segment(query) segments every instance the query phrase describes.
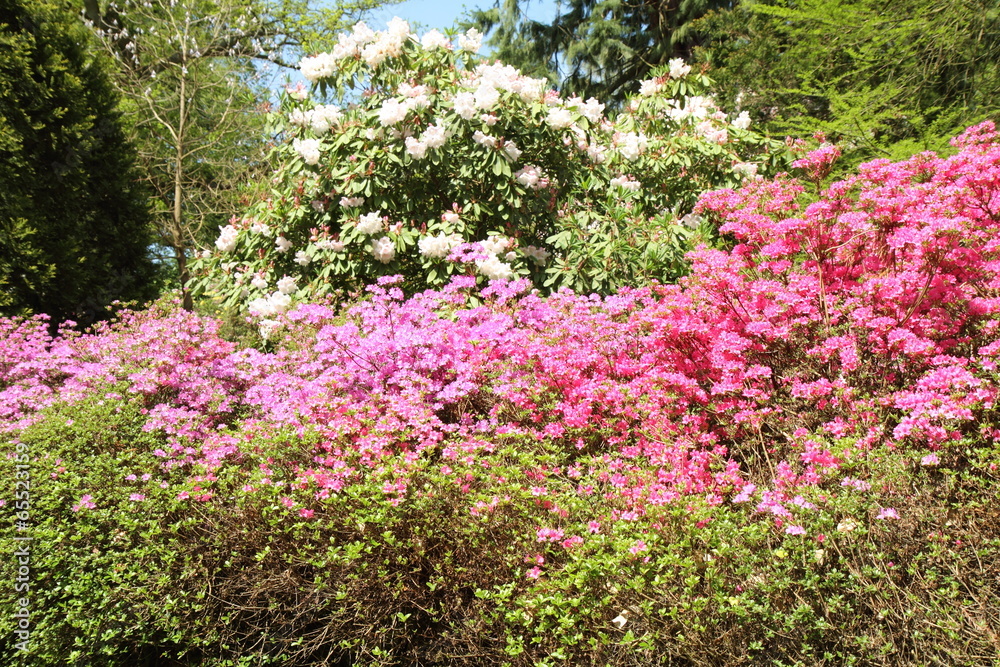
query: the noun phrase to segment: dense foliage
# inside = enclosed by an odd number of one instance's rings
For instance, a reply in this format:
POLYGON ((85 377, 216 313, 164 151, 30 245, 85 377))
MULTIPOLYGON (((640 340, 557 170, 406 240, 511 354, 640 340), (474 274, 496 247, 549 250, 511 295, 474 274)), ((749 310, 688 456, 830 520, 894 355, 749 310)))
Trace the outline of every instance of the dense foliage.
MULTIPOLYGON (((158 659, 193 665, 263 664, 480 665, 990 664, 1000 655, 996 633, 1000 550, 1000 425, 996 413, 1000 343, 1000 143, 992 125, 982 125, 956 139, 957 155, 868 163, 845 181, 823 185, 839 151, 829 145, 797 162, 803 180, 784 176, 706 195, 698 206, 732 241, 731 250, 699 249, 682 284, 623 290, 603 298, 560 291, 544 299, 524 281, 495 281, 479 291, 470 275, 407 299, 397 278, 384 278, 354 305, 305 304, 276 317, 264 349, 243 348, 222 338, 218 321, 170 308, 132 314, 91 334, 47 340, 42 319, 2 321, 0 409, 6 435, 4 477, 14 479, 16 461, 31 473, 30 508, 4 503, 2 529, 9 537, 19 510, 30 518, 33 643, 26 665, 127 664, 158 659)), ((13 660, 12 618, 2 617, 0 655, 13 660)), ((13 581, 15 562, 0 560, 0 577, 13 581)))
POLYGON ((739 3, 695 24, 704 37, 700 58, 709 64, 718 85, 715 91, 725 107, 748 110, 756 121, 772 132, 805 138, 820 130, 845 148, 845 163, 852 167, 861 161, 877 158, 901 159, 921 150, 948 151, 948 139, 965 127, 997 116, 1000 87, 1000 14, 995 0, 757 0, 739 3))
POLYGON ((146 227, 148 215, 135 182, 131 149, 125 144, 115 95, 105 64, 94 52, 87 32, 67 2, 5 0, 0 6, 0 183, 0 314, 48 313, 55 318, 92 318, 114 299, 150 299, 154 270, 147 253, 150 240, 146 227))
POLYGON ((472 30, 455 43, 435 30, 418 39, 403 21, 393 20, 386 31, 376 32, 359 23, 331 52, 304 59, 301 72, 318 88, 312 97, 303 88, 288 91, 281 128, 288 140, 278 148, 281 163, 270 196, 220 230, 215 253, 202 267, 208 284, 232 305, 249 303, 255 312, 281 312, 293 297, 307 299, 339 289, 354 290, 382 275, 402 274, 407 292, 444 285, 452 274, 471 274, 486 279, 529 277, 540 287, 608 292, 619 287, 675 277, 687 270, 683 256, 698 225, 686 226, 698 194, 774 171, 786 152, 784 144, 771 142, 748 129, 748 117, 725 115, 703 92, 709 81, 679 61, 639 86, 640 92, 612 122, 597 99, 562 98, 542 80, 527 77, 510 67, 477 59, 480 35, 472 30), (348 107, 321 103, 323 92, 347 99, 348 107))

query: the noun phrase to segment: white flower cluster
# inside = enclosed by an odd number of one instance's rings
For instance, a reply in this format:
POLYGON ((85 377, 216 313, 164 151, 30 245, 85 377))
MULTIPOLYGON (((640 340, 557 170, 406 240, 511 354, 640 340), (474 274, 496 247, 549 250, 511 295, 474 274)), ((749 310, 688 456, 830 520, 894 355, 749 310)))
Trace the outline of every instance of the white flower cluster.
POLYGON ((392 240, 388 236, 383 236, 373 243, 373 254, 376 260, 385 263, 391 262, 395 255, 395 246, 392 240))
POLYGON ((473 141, 478 144, 484 146, 491 148, 495 148, 497 144, 497 139, 491 135, 485 134, 482 131, 476 130, 473 135, 473 141))
POLYGON ((538 167, 534 165, 526 165, 514 174, 516 180, 522 185, 530 189, 538 190, 547 187, 550 182, 548 178, 544 176, 542 170, 538 167))
POLYGON ((258 329, 261 336, 265 341, 270 339, 271 336, 282 326, 279 321, 271 319, 264 319, 259 322, 258 329))
POLYGON ((276 250, 281 253, 285 253, 291 248, 293 244, 284 237, 279 236, 275 241, 276 250))
POLYGON ((734 173, 746 179, 751 179, 757 176, 758 168, 757 164, 742 162, 733 165, 732 169, 734 173))
POLYGON ((489 280, 508 280, 515 276, 510 264, 502 261, 497 257, 501 253, 506 253, 503 257, 509 261, 516 257, 515 253, 507 251, 514 244, 511 239, 501 236, 493 236, 479 243, 480 248, 487 253, 487 257, 476 261, 477 271, 489 280))
POLYGON ((676 79, 684 77, 691 71, 691 67, 685 63, 683 59, 679 58, 674 58, 668 62, 670 77, 676 79))
POLYGON ((629 175, 621 175, 611 179, 610 184, 613 187, 619 187, 636 193, 640 188, 640 183, 631 176, 629 175))
POLYGON ((278 291, 282 294, 289 295, 295 292, 297 279, 293 277, 285 275, 280 279, 277 282, 278 291))
POLYGON ((311 128, 316 135, 323 135, 338 124, 341 118, 341 109, 335 105, 320 105, 310 110, 296 109, 289 114, 289 121, 292 125, 311 128))
POLYGON ((751 121, 750 117, 747 111, 742 111, 731 123, 735 129, 746 130, 750 127, 751 121))
POLYGON ((530 245, 523 248, 523 253, 538 265, 543 266, 551 255, 547 250, 530 245))
POLYGON ((574 119, 570 111, 562 107, 553 107, 549 109, 546 119, 546 124, 555 129, 566 129, 573 125, 574 119))
POLYGON ((711 97, 703 96, 692 96, 684 98, 682 106, 679 106, 675 101, 671 101, 671 106, 667 111, 667 116, 676 121, 681 122, 689 118, 697 120, 701 120, 706 118, 716 110, 716 106, 715 102, 711 97))
POLYGON ((468 77, 464 85, 468 90, 456 94, 452 102, 456 112, 466 120, 471 120, 479 110, 490 110, 499 100, 501 91, 517 95, 527 103, 544 101, 548 85, 545 79, 534 79, 523 75, 513 66, 496 63, 494 64, 479 64, 468 77))
POLYGON ((262 235, 268 238, 270 238, 273 234, 272 230, 268 226, 268 225, 262 222, 254 220, 250 227, 251 233, 256 234, 262 235))
POLYGON ((707 141, 711 143, 717 143, 721 145, 727 143, 728 139, 728 132, 726 128, 717 126, 710 120, 704 120, 695 127, 697 133, 707 141))
POLYGON ((591 97, 585 102, 579 97, 572 97, 565 103, 568 107, 576 109, 580 114, 586 118, 593 124, 600 124, 603 119, 603 113, 605 109, 605 105, 601 103, 595 98, 591 97))
POLYGON ((446 143, 448 136, 446 129, 442 126, 434 124, 427 127, 419 139, 412 137, 407 137, 405 140, 406 149, 408 154, 415 159, 423 159, 426 155, 428 149, 438 148, 442 146, 446 143))
POLYGON ((518 147, 514 141, 506 141, 503 146, 502 149, 505 156, 510 162, 516 162, 522 154, 522 152, 518 147))
POLYGON ((316 246, 320 249, 338 253, 344 250, 345 244, 341 241, 327 238, 317 241, 316 246))
POLYGON ((422 37, 420 42, 424 49, 428 50, 443 49, 451 49, 451 44, 447 37, 437 30, 433 29, 422 37))
POLYGON ((260 317, 272 317, 286 311, 291 304, 291 297, 279 291, 275 291, 267 296, 258 298, 250 302, 248 308, 251 314, 260 317))
POLYGON ((356 224, 356 228, 361 234, 372 235, 378 233, 384 230, 384 221, 380 210, 360 216, 358 223, 356 224))
POLYGON ((322 53, 315 56, 307 57, 303 58, 300 62, 300 71, 305 78, 312 83, 314 83, 319 80, 333 75, 337 69, 337 59, 333 54, 327 53, 322 53))
POLYGON ((218 249, 222 252, 232 252, 236 248, 239 233, 237 229, 230 224, 225 226, 220 226, 220 234, 215 244, 218 249))
POLYGON ((645 80, 640 83, 639 94, 643 97, 650 97, 659 93, 663 88, 663 82, 658 79, 648 79, 650 80, 645 80))
POLYGON ((381 31, 372 34, 372 39, 361 50, 361 57, 369 67, 377 67, 387 59, 401 55, 403 46, 410 36, 409 23, 397 17, 395 17, 388 22, 386 31, 381 31))
POLYGON ((401 102, 394 98, 388 98, 383 104, 378 112, 378 117, 380 124, 384 127, 392 126, 404 120, 411 108, 407 102, 401 102))
POLYGON ((364 204, 365 198, 363 197, 348 197, 344 196, 339 201, 339 206, 347 208, 354 208, 359 207, 364 204))
POLYGON ((318 164, 320 157, 320 140, 316 139, 293 139, 293 148, 307 165, 312 165, 318 164))
POLYGON ((636 160, 648 147, 648 139, 645 134, 632 132, 626 133, 617 133, 613 136, 619 153, 626 159, 632 161, 636 160))
POLYGON ((459 45, 462 50, 472 53, 478 52, 482 46, 483 34, 474 28, 470 28, 465 34, 459 37, 459 45))
POLYGON ((441 259, 447 257, 455 246, 459 245, 463 240, 461 236, 457 234, 446 234, 442 233, 437 235, 424 237, 419 240, 418 247, 421 254, 426 257, 433 259, 441 259))

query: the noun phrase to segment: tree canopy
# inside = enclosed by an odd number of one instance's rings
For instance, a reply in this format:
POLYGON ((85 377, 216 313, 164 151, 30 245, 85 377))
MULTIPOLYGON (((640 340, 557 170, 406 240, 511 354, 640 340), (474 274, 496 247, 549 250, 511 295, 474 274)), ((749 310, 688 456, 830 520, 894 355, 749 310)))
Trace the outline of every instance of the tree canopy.
POLYGON ((586 97, 595 96, 610 103, 621 102, 637 82, 675 57, 687 58, 699 39, 691 27, 693 21, 713 9, 730 6, 733 0, 569 0, 558 5, 557 15, 548 23, 531 19, 526 15, 528 0, 497 0, 493 8, 472 12, 472 21, 481 29, 490 31, 488 42, 497 58, 535 76, 546 75, 564 91, 586 97))
POLYGON ((875 157, 902 158, 920 150, 948 150, 948 139, 969 125, 994 116, 1000 108, 1000 4, 995 0, 746 0, 730 10, 715 12, 695 25, 704 37, 697 57, 710 66, 720 103, 744 109, 773 132, 801 137, 820 132, 845 147, 845 165, 875 157))

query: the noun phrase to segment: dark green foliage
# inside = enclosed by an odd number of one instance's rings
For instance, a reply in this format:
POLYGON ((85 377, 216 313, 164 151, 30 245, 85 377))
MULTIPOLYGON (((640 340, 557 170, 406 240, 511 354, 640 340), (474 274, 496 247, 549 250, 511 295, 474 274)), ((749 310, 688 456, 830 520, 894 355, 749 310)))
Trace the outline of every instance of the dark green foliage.
POLYGON ((621 103, 627 93, 634 93, 638 81, 647 77, 650 71, 677 57, 686 58, 700 39, 691 29, 691 22, 711 10, 732 5, 731 0, 571 0, 560 4, 557 16, 549 24, 529 19, 523 12, 528 3, 524 0, 498 0, 493 8, 472 13, 473 21, 483 29, 492 31, 489 41, 498 59, 534 76, 549 76, 566 93, 574 93, 584 97, 594 96, 606 103, 621 103))
POLYGON ((47 313, 56 318, 90 319, 112 300, 142 300, 151 297, 155 270, 148 258, 147 214, 131 175, 130 149, 125 143, 116 112, 117 100, 102 64, 87 47, 89 35, 68 2, 0 0, 0 314, 47 313))
POLYGON ((716 95, 723 107, 747 109, 773 133, 805 138, 819 131, 845 148, 844 170, 862 160, 880 157, 898 159, 923 150, 948 151, 948 139, 966 127, 997 115, 1000 101, 1000 4, 995 0, 763 0, 742 3, 731 10, 714 13, 695 25, 707 39, 697 56, 711 66, 716 95))

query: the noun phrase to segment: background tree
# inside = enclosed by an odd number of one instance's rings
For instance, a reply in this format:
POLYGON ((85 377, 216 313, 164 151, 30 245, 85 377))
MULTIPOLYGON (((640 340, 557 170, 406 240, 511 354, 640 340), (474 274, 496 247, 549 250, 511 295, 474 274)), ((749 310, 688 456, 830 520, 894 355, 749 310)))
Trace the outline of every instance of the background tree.
POLYGON ((687 59, 700 40, 692 28, 692 22, 710 10, 730 6, 733 0, 571 0, 559 4, 556 17, 549 23, 533 20, 526 16, 527 0, 498 0, 493 8, 472 12, 472 22, 489 34, 488 42, 497 58, 535 76, 546 75, 564 91, 587 97, 593 95, 612 104, 621 102, 627 93, 633 92, 636 82, 647 77, 652 70, 677 57, 687 59))
POLYGON ((188 259, 192 250, 209 242, 230 217, 243 207, 240 186, 254 181, 266 153, 268 141, 265 112, 270 94, 261 61, 288 66, 301 50, 322 43, 322 35, 339 27, 347 14, 362 11, 382 3, 361 0, 315 12, 308 0, 290 0, 274 3, 233 0, 129 0, 102 6, 98 0, 86 0, 85 14, 119 64, 117 82, 133 118, 132 129, 144 175, 154 197, 152 205, 159 244, 170 251, 176 264, 184 306, 190 308, 188 259))
POLYGON ((747 110, 773 132, 803 137, 821 131, 846 149, 842 168, 872 157, 902 158, 920 150, 948 151, 948 139, 968 126, 1000 111, 1000 69, 1000 2, 990 0, 756 0, 711 15, 696 23, 704 38, 697 57, 710 65, 720 103, 747 110))
POLYGON ((110 81, 106 64, 70 3, 57 0, 1 0, 0 5, 0 147, 0 314, 48 313, 56 321, 66 318, 89 319, 113 299, 145 299, 154 295, 155 269, 147 253, 150 242, 142 192, 134 179, 133 164, 117 112, 118 97, 110 81))

